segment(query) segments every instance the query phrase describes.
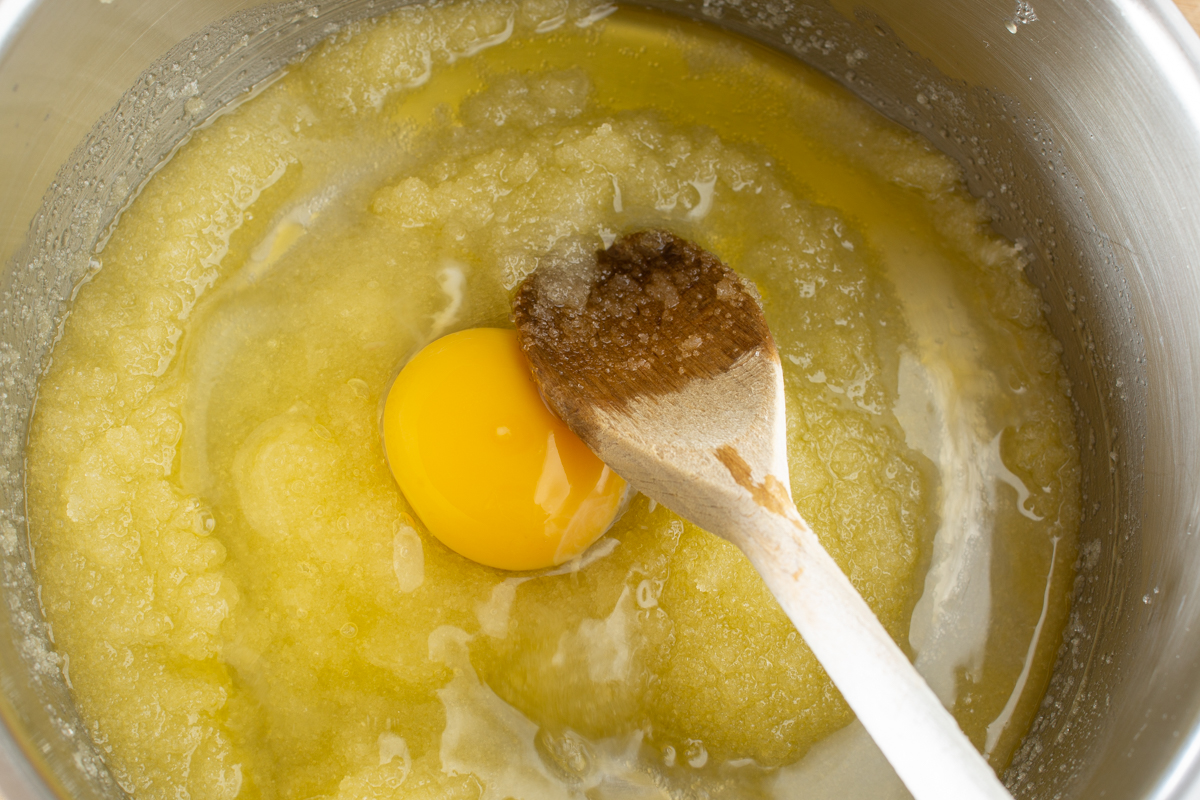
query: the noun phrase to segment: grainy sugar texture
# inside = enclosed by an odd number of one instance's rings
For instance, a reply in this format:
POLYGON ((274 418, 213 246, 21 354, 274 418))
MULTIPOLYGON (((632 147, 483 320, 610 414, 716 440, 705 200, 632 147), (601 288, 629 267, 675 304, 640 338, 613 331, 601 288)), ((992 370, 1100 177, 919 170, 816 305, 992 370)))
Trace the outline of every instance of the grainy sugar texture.
MULTIPOLYGON (((579 2, 476 0, 409 7, 336 33, 248 103, 195 133, 125 211, 76 300, 41 386, 28 449, 30 533, 47 620, 81 714, 115 778, 136 798, 486 798, 791 796, 815 754, 848 752, 850 712, 738 551, 641 498, 581 562, 546 574, 506 574, 465 562, 431 539, 390 478, 379 438, 379 401, 405 359, 434 337, 470 326, 505 325, 515 287, 544 263, 570 270, 632 231, 663 230, 698 244, 755 286, 785 369, 791 490, 803 515, 902 647, 909 648, 970 735, 1003 767, 1036 709, 1066 620, 1078 515, 1078 460, 1062 367, 1016 247, 996 237, 950 161, 792 60, 695 23, 579 2), (957 558, 970 582, 943 580, 957 558)), ((869 770, 846 767, 851 792, 869 770)))

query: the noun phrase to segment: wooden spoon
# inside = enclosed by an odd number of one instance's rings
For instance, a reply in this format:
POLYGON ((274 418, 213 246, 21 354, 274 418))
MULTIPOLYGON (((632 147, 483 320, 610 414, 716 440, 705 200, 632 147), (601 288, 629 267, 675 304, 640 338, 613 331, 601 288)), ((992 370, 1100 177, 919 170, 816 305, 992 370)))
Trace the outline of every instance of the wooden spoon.
POLYGON ((629 235, 593 258, 542 266, 521 285, 513 304, 513 320, 539 389, 548 406, 631 486, 706 529, 731 541, 744 552, 916 800, 1011 798, 993 772, 816 538, 791 501, 786 456, 784 384, 779 357, 753 288, 711 254, 662 230, 629 235))

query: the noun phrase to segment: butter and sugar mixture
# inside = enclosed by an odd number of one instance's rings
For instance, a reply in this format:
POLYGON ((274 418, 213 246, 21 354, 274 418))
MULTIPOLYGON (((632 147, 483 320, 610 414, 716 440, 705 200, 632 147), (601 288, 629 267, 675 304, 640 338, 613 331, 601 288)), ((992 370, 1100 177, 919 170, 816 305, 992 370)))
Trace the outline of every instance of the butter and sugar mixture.
POLYGON ((381 401, 398 369, 424 344, 465 327, 506 327, 511 293, 526 275, 567 246, 599 249, 635 229, 667 229, 713 252, 757 287, 786 371, 792 495, 821 540, 993 765, 1003 769, 1037 709, 1066 623, 1079 513, 1079 467, 1066 379, 1019 248, 995 236, 953 162, 799 63, 706 26, 644 11, 555 0, 477 0, 407 7, 335 34, 256 96, 195 133, 128 207, 100 256, 102 267, 80 290, 42 383, 28 450, 31 535, 42 599, 63 669, 92 739, 119 783, 137 798, 518 798, 878 796, 895 781, 801 639, 735 548, 638 497, 609 533, 578 558, 540 573, 506 573, 466 561, 432 539, 390 475, 380 439, 381 401))

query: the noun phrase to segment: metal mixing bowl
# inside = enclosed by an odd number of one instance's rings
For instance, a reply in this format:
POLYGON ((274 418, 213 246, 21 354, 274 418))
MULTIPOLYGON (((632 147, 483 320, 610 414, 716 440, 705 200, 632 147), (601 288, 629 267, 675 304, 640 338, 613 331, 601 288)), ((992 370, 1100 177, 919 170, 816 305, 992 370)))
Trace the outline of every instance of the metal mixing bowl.
MULTIPOLYGON (((972 190, 989 201, 998 229, 1034 254, 1029 275, 1042 290, 1047 316, 1064 349, 1083 446, 1085 516, 1074 610, 1051 688, 1006 780, 1020 798, 1200 798, 1200 584, 1200 414, 1200 42, 1168 0, 921 0, 811 0, 642 0, 747 34, 824 70, 888 116, 927 136, 964 166, 972 190)), ((88 273, 97 244, 131 195, 192 128, 305 49, 352 19, 398 5, 392 0, 255 5, 228 0, 0 0, 0 265, 0 473, 0 718, 0 793, 9 798, 120 797, 75 712, 45 632, 29 567, 23 503, 23 447, 36 384, 73 289, 88 273)))

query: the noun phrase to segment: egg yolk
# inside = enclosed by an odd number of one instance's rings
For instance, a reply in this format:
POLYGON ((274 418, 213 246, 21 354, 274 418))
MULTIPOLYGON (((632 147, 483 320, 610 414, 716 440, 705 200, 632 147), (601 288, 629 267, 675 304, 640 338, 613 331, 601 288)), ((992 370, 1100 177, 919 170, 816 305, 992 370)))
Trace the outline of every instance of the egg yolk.
POLYGON ((619 512, 626 485, 543 404, 513 330, 469 329, 440 338, 423 349, 402 369, 388 393, 383 418, 384 443, 389 465, 403 493, 430 532, 449 548, 473 561, 505 570, 532 570, 560 564, 581 553, 605 532, 619 512))

